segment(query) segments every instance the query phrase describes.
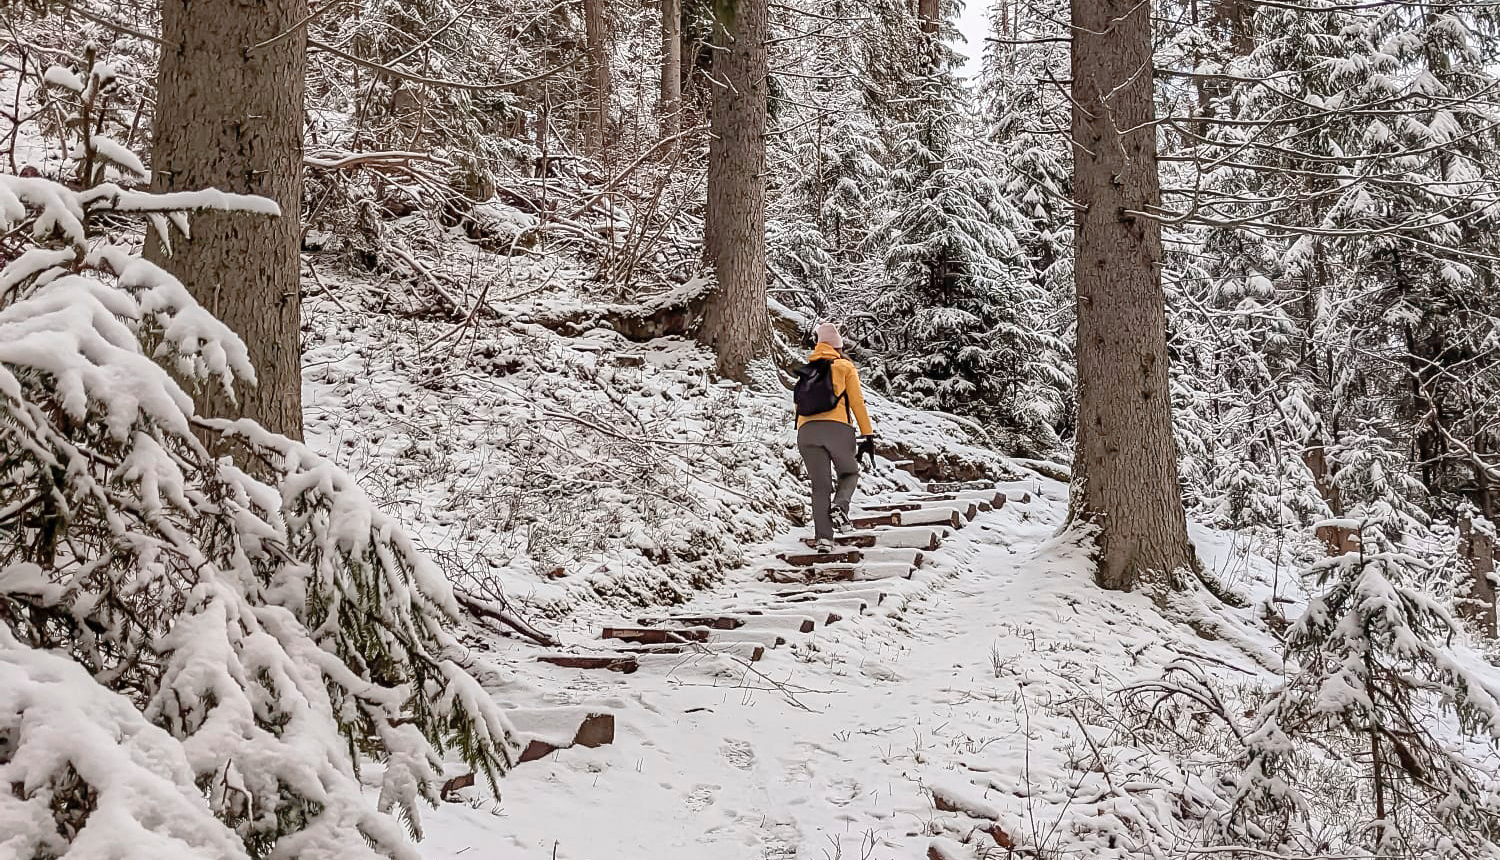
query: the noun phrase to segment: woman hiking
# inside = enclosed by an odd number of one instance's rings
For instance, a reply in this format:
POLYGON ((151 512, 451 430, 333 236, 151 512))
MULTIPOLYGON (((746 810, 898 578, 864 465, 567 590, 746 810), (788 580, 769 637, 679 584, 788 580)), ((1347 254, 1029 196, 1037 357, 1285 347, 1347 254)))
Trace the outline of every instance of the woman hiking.
POLYGON ((830 322, 816 327, 817 343, 805 366, 799 370, 794 397, 797 412, 798 446, 811 480, 816 552, 824 553, 833 551, 833 533, 852 530, 849 511, 859 474, 858 456, 867 454, 873 459, 873 433, 863 397, 856 367, 842 352, 843 340, 836 326, 830 322), (858 445, 854 426, 857 421, 859 432, 858 445))

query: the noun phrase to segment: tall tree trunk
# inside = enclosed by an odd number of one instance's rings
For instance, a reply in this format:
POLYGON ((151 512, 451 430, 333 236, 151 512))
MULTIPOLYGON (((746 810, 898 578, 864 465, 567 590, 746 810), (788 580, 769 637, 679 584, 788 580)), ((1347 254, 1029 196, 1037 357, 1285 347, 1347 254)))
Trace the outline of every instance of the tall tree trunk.
POLYGON ((300 440, 302 433, 300 386, 300 208, 302 191, 303 113, 306 37, 299 24, 307 13, 306 0, 161 0, 161 48, 152 155, 153 191, 168 192, 208 188, 269 197, 282 208, 279 219, 240 213, 202 212, 191 218, 191 239, 177 239, 169 256, 154 240, 148 245, 147 256, 181 279, 197 300, 246 341, 259 384, 239 387, 237 405, 216 391, 198 399, 199 414, 251 418, 269 429, 300 440))
POLYGON ((1497 616, 1495 576, 1495 553, 1494 526, 1490 521, 1482 519, 1477 529, 1473 516, 1463 516, 1459 523, 1459 556, 1468 562, 1471 580, 1464 614, 1474 620, 1487 640, 1494 640, 1497 636, 1497 616))
POLYGON ((681 0, 660 0, 661 7, 662 47, 663 54, 660 87, 661 136, 668 137, 680 132, 682 58, 681 0))
POLYGON ((584 0, 585 35, 589 54, 592 97, 590 133, 588 138, 591 150, 596 154, 602 154, 608 143, 608 122, 612 83, 607 41, 606 0, 584 0))
POLYGON ((1160 279, 1162 252, 1159 222, 1139 214, 1159 206, 1152 82, 1151 4, 1127 0, 1072 0, 1073 139, 1075 216, 1075 278, 1077 294, 1078 430, 1070 521, 1090 524, 1095 530, 1099 554, 1096 578, 1103 587, 1128 591, 1143 577, 1163 580, 1178 569, 1197 569, 1187 537, 1171 423, 1165 331, 1165 301, 1160 279))
POLYGON ((919 0, 917 9, 921 32, 930 35, 938 34, 940 21, 940 9, 939 0, 919 0))
POLYGON ((765 156, 768 0, 721 0, 716 8, 715 45, 713 58, 714 96, 712 105, 705 234, 705 262, 714 268, 719 282, 705 309, 702 338, 717 350, 720 372, 734 378, 743 378, 749 362, 761 349, 769 333, 764 230, 765 156))

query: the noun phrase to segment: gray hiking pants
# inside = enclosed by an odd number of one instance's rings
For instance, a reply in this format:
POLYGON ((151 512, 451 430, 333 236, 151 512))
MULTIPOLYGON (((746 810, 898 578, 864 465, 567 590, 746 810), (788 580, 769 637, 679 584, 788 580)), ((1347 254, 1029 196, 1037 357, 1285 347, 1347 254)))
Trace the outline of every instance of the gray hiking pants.
POLYGON ((859 470, 856 454, 856 435, 853 427, 840 421, 817 420, 807 422, 798 430, 798 447, 811 480, 813 513, 816 539, 829 539, 833 538, 833 526, 830 514, 832 505, 836 505, 847 514, 857 485, 859 470), (830 474, 830 466, 837 479, 837 487, 835 492, 834 476, 830 474))

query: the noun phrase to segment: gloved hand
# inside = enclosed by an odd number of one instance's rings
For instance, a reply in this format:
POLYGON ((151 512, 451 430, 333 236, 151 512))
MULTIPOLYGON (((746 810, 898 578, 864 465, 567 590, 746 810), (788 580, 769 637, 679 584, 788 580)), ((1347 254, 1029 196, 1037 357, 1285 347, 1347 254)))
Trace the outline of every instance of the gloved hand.
POLYGON ((856 461, 865 456, 869 460, 870 469, 874 468, 875 453, 874 442, 874 434, 859 437, 856 449, 856 461))

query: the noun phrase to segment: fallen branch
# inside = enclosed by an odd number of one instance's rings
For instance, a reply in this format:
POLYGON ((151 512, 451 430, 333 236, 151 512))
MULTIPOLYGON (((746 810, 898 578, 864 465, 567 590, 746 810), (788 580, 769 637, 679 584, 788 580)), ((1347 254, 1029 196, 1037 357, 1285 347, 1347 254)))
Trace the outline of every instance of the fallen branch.
POLYGON ((459 602, 469 611, 477 616, 490 619, 498 622, 527 638, 546 647, 559 647, 563 644, 550 634, 538 630, 515 614, 507 605, 475 596, 460 589, 455 589, 454 593, 459 602))
POLYGON ((315 155, 304 157, 304 164, 309 167, 326 170, 335 170, 348 169, 368 164, 409 166, 411 161, 424 161, 450 167, 452 162, 429 153, 402 151, 384 151, 382 152, 352 153, 336 158, 323 158, 315 155))

